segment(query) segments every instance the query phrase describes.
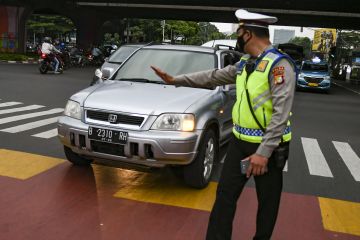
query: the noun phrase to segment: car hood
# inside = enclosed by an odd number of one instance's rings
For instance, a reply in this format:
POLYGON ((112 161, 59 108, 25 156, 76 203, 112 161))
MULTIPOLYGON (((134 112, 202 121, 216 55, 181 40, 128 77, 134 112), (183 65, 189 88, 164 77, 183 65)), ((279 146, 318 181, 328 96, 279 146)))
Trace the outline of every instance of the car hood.
POLYGON ((309 71, 301 71, 300 73, 305 75, 306 76, 315 76, 322 77, 329 76, 329 73, 327 72, 309 71))
POLYGON ((128 113, 151 115, 158 115, 165 112, 178 113, 185 112, 187 108, 200 99, 207 95, 211 94, 212 90, 186 87, 177 87, 170 85, 147 83, 143 83, 120 81, 114 81, 109 84, 102 84, 94 91, 90 93, 84 102, 84 107, 89 108, 128 113))

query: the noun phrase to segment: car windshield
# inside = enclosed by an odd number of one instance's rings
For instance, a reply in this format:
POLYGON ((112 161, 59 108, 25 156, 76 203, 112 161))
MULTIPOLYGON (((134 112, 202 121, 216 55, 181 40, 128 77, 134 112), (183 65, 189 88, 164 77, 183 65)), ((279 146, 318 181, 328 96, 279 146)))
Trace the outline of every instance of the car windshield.
POLYGON ((157 82, 162 81, 154 72, 150 67, 152 65, 158 67, 169 74, 174 76, 177 75, 195 72, 207 70, 215 68, 215 55, 208 53, 190 51, 157 49, 141 49, 132 56, 119 70, 116 75, 115 80, 123 80, 140 79, 157 82))
POLYGON ((316 64, 304 63, 302 67, 302 71, 313 71, 324 72, 328 72, 328 65, 326 64, 316 64))
POLYGON ((138 48, 140 48, 137 46, 122 46, 109 57, 109 62, 112 63, 121 63, 133 52, 138 48))

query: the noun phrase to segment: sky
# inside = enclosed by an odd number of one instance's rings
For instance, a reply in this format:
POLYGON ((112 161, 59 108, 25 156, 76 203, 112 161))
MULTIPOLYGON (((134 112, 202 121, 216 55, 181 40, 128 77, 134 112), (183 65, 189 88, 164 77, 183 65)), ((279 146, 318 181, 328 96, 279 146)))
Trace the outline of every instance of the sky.
MULTIPOLYGON (((274 30, 277 29, 295 30, 295 36, 302 37, 307 37, 311 39, 312 40, 314 36, 314 29, 317 29, 315 28, 308 28, 304 27, 302 33, 300 27, 284 26, 274 26, 274 25, 269 27, 270 33, 270 40, 273 41, 274 34, 274 30)), ((232 28, 232 26, 233 24, 226 23, 212 22, 219 30, 221 32, 229 32, 233 31, 232 28)))

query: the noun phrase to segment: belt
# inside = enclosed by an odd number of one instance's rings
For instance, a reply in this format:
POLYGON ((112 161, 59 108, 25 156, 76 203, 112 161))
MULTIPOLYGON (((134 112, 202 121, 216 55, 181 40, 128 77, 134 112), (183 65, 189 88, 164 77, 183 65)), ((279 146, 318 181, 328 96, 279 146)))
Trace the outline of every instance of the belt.
MULTIPOLYGON (((234 128, 238 133, 249 136, 259 136, 261 137, 265 135, 261 129, 257 129, 245 128, 238 125, 234 124, 234 128)), ((290 133, 291 131, 291 130, 290 126, 287 126, 284 131, 284 135, 290 133)))

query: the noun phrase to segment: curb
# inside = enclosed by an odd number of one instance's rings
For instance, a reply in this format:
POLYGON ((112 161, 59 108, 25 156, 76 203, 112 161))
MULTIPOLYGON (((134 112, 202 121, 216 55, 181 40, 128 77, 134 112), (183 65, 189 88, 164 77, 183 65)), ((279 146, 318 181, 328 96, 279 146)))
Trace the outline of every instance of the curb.
POLYGON ((5 63, 16 64, 38 64, 39 62, 39 60, 35 60, 21 61, 14 61, 0 60, 1 63, 5 63))

